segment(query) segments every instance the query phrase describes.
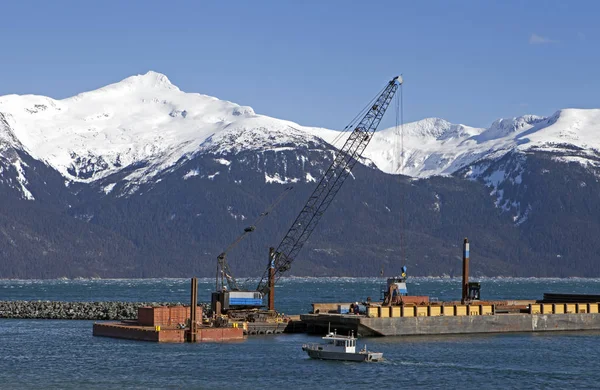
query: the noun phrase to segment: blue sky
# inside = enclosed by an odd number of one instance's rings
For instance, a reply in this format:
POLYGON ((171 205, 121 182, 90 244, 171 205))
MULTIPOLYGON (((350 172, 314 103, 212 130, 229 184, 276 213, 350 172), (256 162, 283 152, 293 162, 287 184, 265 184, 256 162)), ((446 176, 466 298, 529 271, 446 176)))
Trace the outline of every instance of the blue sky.
MULTIPOLYGON (((401 72, 404 77, 404 112, 405 122, 433 116, 474 126, 488 126, 494 119, 527 114, 549 115, 565 107, 599 108, 600 28, 597 19, 600 14, 600 2, 594 1, 292 1, 101 1, 24 1, 3 3, 0 30, 0 95, 32 93, 62 98, 99 87, 151 69, 165 74, 184 91, 203 93, 253 107, 256 112, 309 125, 342 129, 390 78, 401 72)), ((394 115, 387 114, 386 125, 392 125, 394 115)))

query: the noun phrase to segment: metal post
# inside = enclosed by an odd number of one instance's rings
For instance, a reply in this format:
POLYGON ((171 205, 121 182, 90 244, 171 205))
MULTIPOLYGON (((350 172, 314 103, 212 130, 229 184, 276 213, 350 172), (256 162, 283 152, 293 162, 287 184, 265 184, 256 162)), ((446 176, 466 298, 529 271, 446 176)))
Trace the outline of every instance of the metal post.
POLYGON ((191 280, 191 291, 190 314, 190 326, 188 335, 187 340, 189 342, 197 342, 197 325, 196 321, 197 321, 196 317, 197 303, 197 288, 198 290, 197 278, 193 277, 191 280))
POLYGON ((274 303, 275 283, 275 248, 271 247, 269 250, 269 277, 268 284, 269 288, 268 307, 269 311, 274 311, 275 309, 274 303))
POLYGON ((463 247, 463 268, 462 291, 462 296, 461 303, 464 304, 468 301, 468 296, 469 274, 469 243, 468 238, 465 237, 463 247))

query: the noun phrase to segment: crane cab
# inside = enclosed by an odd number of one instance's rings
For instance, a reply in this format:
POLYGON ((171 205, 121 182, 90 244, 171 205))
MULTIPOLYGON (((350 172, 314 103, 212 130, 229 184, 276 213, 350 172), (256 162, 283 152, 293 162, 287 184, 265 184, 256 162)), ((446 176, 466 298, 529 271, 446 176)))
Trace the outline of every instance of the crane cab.
POLYGON ((387 303, 397 304, 401 301, 401 297, 408 294, 405 277, 392 277, 387 279, 387 283, 385 289, 382 290, 383 296, 383 301, 387 303))
POLYGON ((230 310, 238 310, 259 308, 263 306, 263 293, 256 291, 233 291, 221 290, 223 291, 213 292, 211 296, 211 308, 213 313, 223 314, 230 310))
POLYGON ((468 285, 468 293, 467 297, 469 301, 480 300, 480 292, 481 286, 479 282, 469 282, 468 285))

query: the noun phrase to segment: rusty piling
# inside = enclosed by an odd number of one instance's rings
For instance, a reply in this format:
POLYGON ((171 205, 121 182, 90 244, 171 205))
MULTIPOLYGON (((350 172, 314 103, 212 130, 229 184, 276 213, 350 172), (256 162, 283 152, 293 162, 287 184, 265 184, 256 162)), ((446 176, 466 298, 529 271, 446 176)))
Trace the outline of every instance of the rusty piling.
POLYGON ((191 280, 191 289, 190 312, 190 323, 187 340, 189 342, 197 342, 197 320, 196 316, 197 300, 197 292, 198 287, 197 278, 193 277, 191 280))
POLYGON ((463 262, 462 285, 462 296, 461 301, 464 305, 468 300, 469 288, 469 243, 468 238, 465 238, 463 245, 463 262))

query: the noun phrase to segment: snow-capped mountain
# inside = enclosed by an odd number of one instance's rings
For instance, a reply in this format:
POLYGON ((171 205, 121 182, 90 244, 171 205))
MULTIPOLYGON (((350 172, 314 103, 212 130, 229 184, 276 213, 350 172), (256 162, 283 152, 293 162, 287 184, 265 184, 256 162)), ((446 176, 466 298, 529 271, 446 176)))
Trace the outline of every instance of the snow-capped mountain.
MULTIPOLYGON (((151 72, 63 100, 33 95, 0 97, 0 277, 111 276, 187 276, 188 271, 210 276, 214 270, 214 257, 255 217, 261 214, 291 183, 295 189, 256 234, 258 243, 247 240, 243 245, 245 275, 263 271, 265 250, 286 231, 345 139, 341 131, 310 127, 257 114, 249 107, 178 89, 163 75, 151 72)), ((600 196, 600 110, 565 109, 549 117, 526 116, 495 121, 489 128, 476 128, 432 118, 378 131, 324 218, 293 270, 302 275, 356 274, 376 275, 382 266, 400 267, 399 230, 407 228, 408 262, 418 275, 460 272, 455 246, 467 235, 478 249, 474 270, 491 275, 600 275, 600 268, 589 260, 600 248, 594 239, 600 232, 600 213, 596 211, 600 196), (574 267, 564 270, 562 260, 567 258, 574 267)))
POLYGON ((145 181, 184 158, 203 152, 220 153, 235 153, 243 150, 288 147, 321 142, 311 133, 318 133, 318 129, 307 129, 294 123, 255 114, 251 108, 199 94, 183 92, 171 83, 165 75, 153 72, 148 72, 99 89, 62 100, 30 95, 23 96, 11 95, 0 97, 0 110, 15 137, 31 155, 46 162, 70 180, 90 183, 130 167, 139 166, 124 180, 145 181))
POLYGON ((578 161, 584 164, 594 163, 600 149, 600 109, 564 109, 547 118, 530 115, 520 117, 496 120, 489 128, 477 128, 453 124, 437 118, 430 118, 404 125, 403 129, 392 128, 383 130, 377 133, 369 147, 367 155, 379 168, 388 173, 403 173, 410 176, 423 178, 435 175, 450 175, 482 159, 491 160, 498 159, 510 151, 550 151, 567 150, 573 147, 588 151, 592 160, 565 157, 563 161, 578 161), (400 147, 403 140, 404 148, 400 147))
MULTIPOLYGON (((318 145, 325 141, 339 147, 344 140, 339 131, 301 126, 295 123, 256 114, 251 108, 200 94, 184 92, 170 82, 166 76, 155 72, 149 72, 143 75, 133 76, 111 85, 62 100, 32 95, 11 95, 0 97, 0 120, 2 124, 1 143, 21 146, 35 158, 42 160, 60 172, 68 181, 93 182, 132 166, 124 180, 137 183, 147 181, 162 171, 199 153, 234 154, 249 150, 283 150, 318 145)), ((600 146, 600 110, 581 110, 570 109, 559 111, 551 117, 526 116, 495 121, 489 128, 476 128, 432 118, 406 124, 401 128, 389 128, 377 132, 363 156, 384 172, 424 178, 434 175, 449 175, 481 159, 500 157, 511 150, 556 149, 565 144, 575 145, 595 155, 600 146)))

